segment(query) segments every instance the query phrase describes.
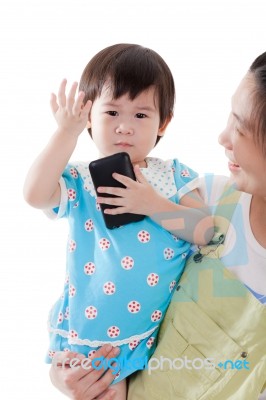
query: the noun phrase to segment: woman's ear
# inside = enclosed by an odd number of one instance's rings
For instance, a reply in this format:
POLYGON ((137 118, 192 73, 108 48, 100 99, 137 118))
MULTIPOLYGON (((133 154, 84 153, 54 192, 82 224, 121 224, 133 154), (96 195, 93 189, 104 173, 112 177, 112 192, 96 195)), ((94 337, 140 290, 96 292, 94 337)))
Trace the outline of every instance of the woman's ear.
POLYGON ((159 129, 158 134, 158 136, 162 137, 165 133, 166 129, 172 118, 172 115, 167 118, 159 129))

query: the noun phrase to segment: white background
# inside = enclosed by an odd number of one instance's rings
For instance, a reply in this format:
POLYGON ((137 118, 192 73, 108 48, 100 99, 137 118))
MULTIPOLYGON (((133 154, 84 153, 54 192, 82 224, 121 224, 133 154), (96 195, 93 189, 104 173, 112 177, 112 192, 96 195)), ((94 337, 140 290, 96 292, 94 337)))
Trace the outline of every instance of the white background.
MULTIPOLYGON (((0 354, 1 374, 1 397, 8 399, 22 398, 43 400, 64 399, 49 383, 47 366, 43 362, 48 343, 46 328, 46 318, 50 306, 62 291, 65 263, 65 243, 67 235, 67 226, 64 221, 52 222, 45 217, 42 212, 31 208, 24 202, 22 195, 23 182, 28 168, 56 128, 49 106, 50 92, 56 91, 62 78, 66 77, 69 81, 78 80, 86 64, 95 53, 109 45, 121 42, 138 43, 153 49, 162 55, 171 69, 175 79, 177 95, 175 115, 166 135, 152 154, 165 158, 177 157, 199 172, 211 172, 227 174, 226 161, 222 149, 217 142, 217 136, 225 125, 230 108, 230 99, 238 83, 255 57, 266 50, 266 30, 265 25, 266 5, 264 0, 160 0, 137 0, 133 1, 119 0, 2 0, 0 6, 0 73, 1 195, 1 258, 0 262, 1 346, 0 354)), ((85 131, 72 158, 85 160, 96 158, 98 154, 85 131)))

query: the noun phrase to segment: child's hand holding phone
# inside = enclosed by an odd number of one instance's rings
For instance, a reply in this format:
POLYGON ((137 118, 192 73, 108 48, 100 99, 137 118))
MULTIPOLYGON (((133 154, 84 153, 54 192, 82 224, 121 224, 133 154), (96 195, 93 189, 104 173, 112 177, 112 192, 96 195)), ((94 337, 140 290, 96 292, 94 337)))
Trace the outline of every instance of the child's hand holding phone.
POLYGON ((125 189, 126 185, 121 182, 122 179, 126 183, 128 179, 136 181, 136 177, 133 168, 129 155, 125 152, 121 152, 113 155, 96 160, 90 163, 89 167, 94 186, 98 196, 101 195, 98 199, 103 215, 106 226, 110 229, 133 222, 137 222, 141 220, 146 216, 142 215, 123 211, 123 207, 122 204, 115 204, 120 202, 119 199, 119 189, 125 189), (113 176, 114 173, 119 174, 116 180, 113 176), (115 194, 110 192, 117 192, 115 194))

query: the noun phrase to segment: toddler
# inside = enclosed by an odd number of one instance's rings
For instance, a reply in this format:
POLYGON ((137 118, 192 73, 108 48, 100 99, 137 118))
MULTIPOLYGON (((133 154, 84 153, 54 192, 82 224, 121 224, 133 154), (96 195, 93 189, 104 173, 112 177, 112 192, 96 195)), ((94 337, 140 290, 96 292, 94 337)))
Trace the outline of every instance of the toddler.
POLYGON ((173 115, 175 92, 173 77, 165 61, 153 50, 134 44, 117 44, 106 48, 93 57, 86 67, 81 77, 78 96, 76 95, 78 84, 74 83, 66 95, 66 79, 61 84, 57 96, 52 94, 51 107, 58 126, 52 138, 32 166, 26 179, 24 190, 25 199, 30 205, 42 209, 53 218, 67 217, 69 224, 66 276, 63 293, 51 310, 49 319, 50 345, 46 361, 51 362, 56 352, 68 350, 84 354, 89 357, 103 344, 109 343, 120 348, 119 362, 122 367, 115 379, 116 400, 126 399, 125 378, 136 370, 144 368, 146 362, 153 353, 159 326, 168 306, 174 289, 182 273, 192 242, 201 245, 206 244, 213 236, 213 224, 207 208, 199 196, 194 179, 198 174, 176 159, 164 161, 147 155, 164 135, 173 115), (89 162, 68 163, 80 135, 86 127, 99 152, 99 158, 125 151, 130 155, 137 181, 114 172, 113 178, 123 184, 124 188, 100 187, 97 192, 119 196, 102 197, 96 194, 88 168, 89 162), (146 215, 144 219, 111 230, 106 228, 100 208, 103 203, 118 207, 105 210, 108 214, 131 213, 146 215), (186 194, 179 202, 179 196, 185 190, 186 194))

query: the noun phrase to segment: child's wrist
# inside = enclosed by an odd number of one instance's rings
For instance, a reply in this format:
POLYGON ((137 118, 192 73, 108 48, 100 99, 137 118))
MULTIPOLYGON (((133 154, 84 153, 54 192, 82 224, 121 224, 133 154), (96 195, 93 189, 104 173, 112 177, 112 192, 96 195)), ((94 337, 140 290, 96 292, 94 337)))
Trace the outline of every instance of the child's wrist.
POLYGON ((79 135, 75 134, 64 128, 57 128, 57 129, 54 134, 57 138, 61 139, 65 142, 66 141, 73 141, 74 143, 77 142, 79 135))
POLYGON ((163 197, 159 194, 156 194, 156 197, 152 200, 154 201, 150 202, 148 214, 146 214, 150 217, 151 217, 158 213, 167 211, 168 207, 169 209, 169 203, 168 205, 169 200, 163 197))

